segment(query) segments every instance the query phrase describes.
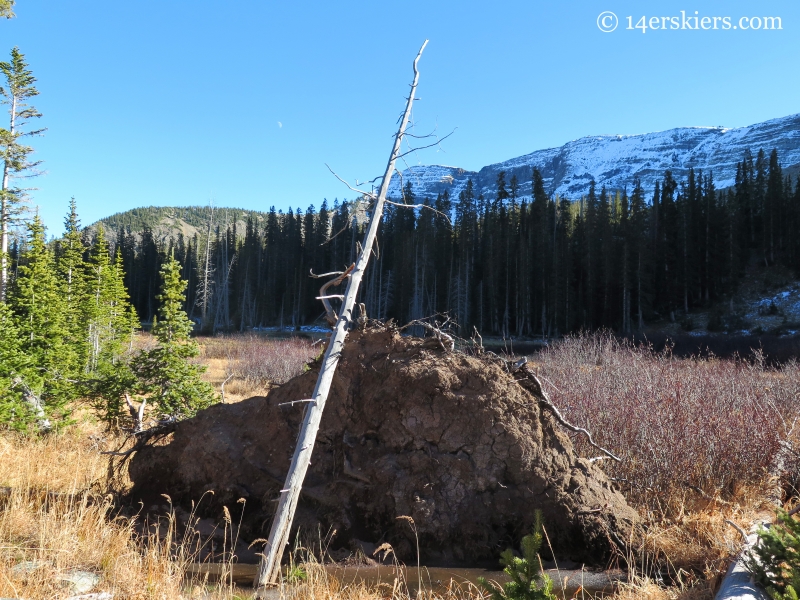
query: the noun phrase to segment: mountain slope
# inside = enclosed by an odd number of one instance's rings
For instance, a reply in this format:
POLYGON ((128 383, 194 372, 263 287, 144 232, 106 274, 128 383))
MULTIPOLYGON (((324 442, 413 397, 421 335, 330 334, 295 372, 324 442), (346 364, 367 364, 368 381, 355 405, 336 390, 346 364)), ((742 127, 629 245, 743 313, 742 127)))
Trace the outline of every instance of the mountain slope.
MULTIPOLYGON (((403 171, 402 183, 410 181, 417 196, 433 197, 447 189, 452 197, 456 197, 471 178, 477 194, 494 195, 496 179, 499 171, 506 171, 506 183, 515 174, 522 185, 523 195, 529 195, 532 167, 538 167, 542 173, 546 190, 553 195, 576 199, 587 193, 592 180, 610 190, 632 188, 634 177, 639 177, 645 190, 650 191, 668 168, 677 179, 684 179, 690 167, 713 172, 717 188, 729 187, 734 183, 737 163, 749 147, 754 156, 761 147, 768 153, 777 148, 782 166, 796 169, 800 162, 800 113, 744 127, 731 129, 719 127, 686 127, 648 134, 588 136, 570 142, 558 148, 545 149, 485 167, 476 172, 448 166, 414 166, 403 171)), ((389 192, 390 197, 400 198, 401 177, 394 177, 389 192)))
MULTIPOLYGON (((145 228, 151 229, 156 239, 163 243, 176 239, 180 233, 187 238, 207 232, 208 225, 211 218, 211 209, 207 206, 181 207, 160 207, 151 206, 136 208, 109 216, 90 225, 90 229, 95 229, 98 223, 108 230, 117 231, 121 228, 129 228, 132 233, 138 237, 145 228)), ((236 208, 214 207, 213 212, 213 227, 220 226, 224 231, 227 225, 236 224, 239 235, 244 235, 247 219, 252 217, 260 228, 269 213, 236 208)))

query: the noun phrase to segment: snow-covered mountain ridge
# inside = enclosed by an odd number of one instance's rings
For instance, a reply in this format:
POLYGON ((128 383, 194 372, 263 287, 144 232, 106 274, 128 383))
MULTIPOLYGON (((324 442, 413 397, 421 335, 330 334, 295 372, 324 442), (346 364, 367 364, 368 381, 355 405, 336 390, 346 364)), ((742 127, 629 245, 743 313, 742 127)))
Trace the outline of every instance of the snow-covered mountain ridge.
POLYGON ((529 196, 532 167, 538 167, 542 173, 547 191, 562 198, 577 199, 588 192, 590 182, 594 180, 599 188, 604 185, 610 190, 631 189, 635 177, 639 177, 645 190, 649 192, 668 168, 679 181, 686 176, 690 168, 712 171, 717 189, 734 185, 737 162, 741 161, 745 151, 748 147, 755 157, 761 147, 768 154, 776 147, 783 168, 800 164, 800 113, 740 128, 704 127, 685 127, 647 134, 587 136, 567 143, 560 147, 541 150, 499 163, 486 166, 476 172, 448 166, 413 166, 403 171, 402 177, 393 176, 388 196, 399 199, 401 182, 411 181, 416 196, 433 197, 447 189, 454 200, 471 178, 477 194, 482 193, 493 198, 498 172, 506 171, 506 183, 515 173, 521 185, 521 195, 529 196))

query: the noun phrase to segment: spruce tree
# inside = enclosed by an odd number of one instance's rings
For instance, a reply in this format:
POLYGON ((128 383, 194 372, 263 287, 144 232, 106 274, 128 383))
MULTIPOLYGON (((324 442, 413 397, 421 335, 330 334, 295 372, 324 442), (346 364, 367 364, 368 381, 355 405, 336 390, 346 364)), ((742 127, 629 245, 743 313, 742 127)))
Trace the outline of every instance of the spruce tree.
POLYGON ((87 312, 93 319, 87 325, 90 331, 102 333, 96 337, 101 343, 91 374, 85 381, 84 394, 92 403, 98 414, 106 423, 115 428, 128 418, 127 406, 122 402, 125 395, 136 391, 139 387, 137 379, 131 368, 130 361, 125 358, 132 348, 133 335, 139 324, 135 310, 129 301, 124 281, 125 275, 121 251, 118 248, 114 263, 107 263, 104 277, 98 286, 100 300, 95 307, 89 306, 87 312))
POLYGON ((521 545, 522 557, 516 556, 513 550, 509 548, 501 554, 501 563, 504 567, 504 572, 511 580, 503 585, 502 590, 496 588, 488 583, 486 579, 481 576, 478 580, 479 584, 489 595, 492 600, 555 600, 556 596, 552 591, 553 583, 549 576, 541 572, 541 565, 538 554, 543 542, 541 512, 537 510, 535 514, 534 529, 532 533, 522 538, 521 545))
POLYGON ((759 543, 753 546, 746 557, 746 565, 756 582, 766 589, 770 597, 776 600, 797 600, 800 587, 800 523, 783 510, 779 510, 774 524, 769 529, 759 528, 759 543))
MULTIPOLYGON (((7 62, 0 62, 0 71, 6 81, 0 87, 0 104, 9 105, 9 124, 8 129, 0 127, 0 159, 4 162, 0 190, 0 301, 5 301, 8 287, 8 257, 9 229, 11 221, 20 210, 20 205, 24 197, 24 190, 13 186, 14 178, 36 175, 35 169, 39 162, 29 160, 33 148, 23 143, 24 138, 41 134, 43 130, 25 130, 28 120, 41 117, 40 113, 29 103, 29 99, 39 94, 34 85, 36 81, 28 67, 23 55, 16 46, 11 52, 11 59, 7 62)), ((11 5, 4 11, 10 13, 11 5)))
POLYGON ((10 19, 14 17, 13 8, 16 0, 0 0, 0 18, 5 18, 10 19))
POLYGON ((76 353, 79 365, 85 365, 88 353, 88 342, 85 330, 85 319, 84 311, 86 287, 86 281, 84 267, 84 248, 75 199, 74 196, 70 201, 68 214, 64 221, 65 231, 64 237, 56 243, 56 261, 57 273, 60 281, 64 306, 64 316, 68 342, 73 348, 76 353))
POLYGON ((29 236, 27 248, 20 258, 19 274, 9 296, 9 303, 16 316, 21 340, 21 348, 44 375, 38 388, 31 383, 26 384, 45 401, 45 411, 50 415, 65 414, 63 410, 67 402, 73 398, 75 393, 73 378, 78 356, 69 341, 64 298, 57 274, 53 253, 45 243, 45 229, 37 214, 28 226, 29 236))
POLYGON ((200 353, 197 343, 189 337, 194 325, 183 309, 187 284, 180 276, 180 265, 171 255, 161 267, 161 289, 157 299, 159 303, 157 319, 152 331, 159 343, 153 350, 144 350, 132 361, 133 372, 138 378, 141 393, 149 398, 163 418, 180 419, 192 416, 199 410, 205 408, 216 400, 211 385, 201 380, 200 375, 206 369, 190 361, 200 353))
POLYGON ((24 430, 37 416, 34 409, 25 400, 26 390, 40 390, 42 386, 42 376, 31 356, 23 351, 20 332, 9 306, 5 303, 0 302, 0 426, 24 430))
POLYGON ((112 263, 102 224, 100 225, 86 266, 84 304, 84 325, 88 342, 88 354, 84 369, 89 372, 95 372, 102 361, 114 364, 129 340, 136 322, 135 311, 128 301, 128 294, 124 284, 121 252, 118 250, 116 258, 112 263))

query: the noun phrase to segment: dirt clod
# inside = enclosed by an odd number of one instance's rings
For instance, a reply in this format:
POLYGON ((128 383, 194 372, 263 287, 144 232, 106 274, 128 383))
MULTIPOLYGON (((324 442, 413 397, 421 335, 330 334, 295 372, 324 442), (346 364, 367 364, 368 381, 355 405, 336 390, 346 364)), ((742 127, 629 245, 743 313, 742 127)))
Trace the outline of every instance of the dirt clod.
MULTIPOLYGON (((531 392, 518 383, 499 360, 490 360, 425 346, 423 340, 402 337, 394 330, 383 328, 353 332, 344 349, 325 411, 294 525, 315 538, 336 531, 333 547, 346 547, 358 539, 377 544, 389 542, 402 560, 415 559, 416 545, 412 524, 399 516, 413 517, 423 561, 429 564, 494 564, 500 551, 515 545, 531 529, 535 509, 540 509, 556 555, 595 564, 604 563, 624 545, 638 516, 597 466, 576 456, 569 438, 531 392)), ((209 511, 225 505, 236 513, 243 505, 237 500, 246 498, 240 537, 247 541, 267 537, 274 508, 287 472, 305 405, 277 406, 282 403, 310 397, 319 367, 312 364, 310 371, 271 391, 268 397, 256 397, 234 404, 218 404, 179 424, 169 444, 144 448, 133 458, 130 468, 134 498, 146 502, 167 493, 174 503, 187 506, 212 489, 209 511)))

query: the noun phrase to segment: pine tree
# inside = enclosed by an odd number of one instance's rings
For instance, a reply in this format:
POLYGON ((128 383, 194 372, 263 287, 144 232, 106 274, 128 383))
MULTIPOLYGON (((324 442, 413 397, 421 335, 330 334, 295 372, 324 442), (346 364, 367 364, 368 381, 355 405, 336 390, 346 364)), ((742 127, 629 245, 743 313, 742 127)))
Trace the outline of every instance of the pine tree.
POLYGON ((23 55, 16 46, 11 52, 11 60, 7 62, 0 62, 0 71, 5 79, 5 86, 0 85, 0 104, 9 105, 9 129, 0 127, 0 158, 3 162, 2 184, 0 188, 0 301, 5 301, 8 287, 8 261, 9 225, 20 209, 20 205, 24 198, 24 190, 13 186, 11 181, 15 178, 35 175, 35 169, 39 162, 28 160, 33 148, 22 143, 23 138, 41 134, 43 129, 24 131, 28 120, 41 117, 40 113, 33 107, 28 104, 29 99, 39 94, 34 85, 36 81, 28 67, 23 55))
POLYGON ((0 18, 5 18, 10 19, 14 17, 13 8, 16 0, 0 0, 0 18))
POLYGON ((84 369, 90 373, 96 371, 102 362, 114 364, 129 340, 137 319, 135 311, 128 301, 128 294, 125 288, 121 253, 119 249, 115 259, 112 263, 102 224, 100 225, 86 266, 83 317, 83 323, 88 342, 88 354, 84 369))
POLYGON ((770 263, 775 263, 776 251, 782 250, 782 231, 781 226, 784 209, 783 204, 784 193, 783 186, 783 173, 778 158, 777 150, 773 149, 769 159, 769 169, 764 200, 765 210, 764 220, 766 253, 770 263))
POLYGON ((189 361, 200 353, 197 344, 188 337, 194 325, 183 309, 187 282, 180 277, 180 265, 171 255, 161 267, 162 286, 157 299, 159 303, 157 319, 152 331, 159 343, 153 350, 144 350, 132 362, 133 371, 140 381, 140 392, 149 398, 161 415, 167 418, 180 419, 189 417, 214 402, 215 398, 212 386, 201 380, 200 375, 206 369, 189 361))
POLYGON ((69 340, 63 292, 58 278, 53 254, 45 242, 45 230, 37 214, 28 226, 29 236, 27 248, 20 258, 19 274, 9 295, 9 303, 16 316, 21 340, 21 348, 44 374, 39 387, 27 384, 45 403, 45 410, 49 415, 63 416, 64 405, 74 397, 75 391, 72 378, 76 371, 77 355, 69 340))
POLYGON ((779 510, 775 524, 768 529, 761 528, 759 532, 759 543, 754 545, 746 560, 746 564, 756 582, 766 589, 771 598, 778 600, 797 600, 797 590, 800 590, 800 523, 783 510, 779 510))
MULTIPOLYGON (((129 302, 127 290, 124 283, 125 275, 121 251, 118 247, 114 263, 106 263, 99 273, 102 277, 96 285, 99 292, 96 305, 88 307, 87 313, 92 317, 92 321, 83 323, 94 333, 101 343, 91 374, 84 382, 82 391, 84 396, 90 399, 99 416, 112 427, 119 427, 122 421, 128 418, 127 406, 122 402, 125 395, 138 388, 136 377, 126 356, 132 349, 133 334, 140 325, 135 310, 129 302)), ((98 257, 92 257, 90 272, 98 273, 98 257)), ((94 254, 102 256, 102 251, 95 250, 94 254)))
POLYGON ((78 364, 85 365, 87 360, 88 348, 85 332, 84 310, 86 286, 83 255, 85 250, 83 243, 75 198, 70 199, 68 216, 64 220, 65 236, 56 243, 56 264, 63 295, 65 324, 67 330, 68 342, 74 349, 77 356, 78 364))
POLYGON ((31 356, 24 352, 21 341, 21 335, 9 306, 5 303, 0 303, 0 426, 24 430, 38 417, 36 408, 26 401, 26 392, 42 389, 42 376, 31 356))

